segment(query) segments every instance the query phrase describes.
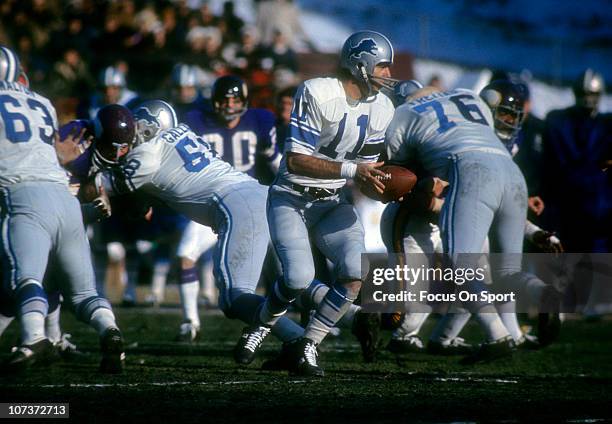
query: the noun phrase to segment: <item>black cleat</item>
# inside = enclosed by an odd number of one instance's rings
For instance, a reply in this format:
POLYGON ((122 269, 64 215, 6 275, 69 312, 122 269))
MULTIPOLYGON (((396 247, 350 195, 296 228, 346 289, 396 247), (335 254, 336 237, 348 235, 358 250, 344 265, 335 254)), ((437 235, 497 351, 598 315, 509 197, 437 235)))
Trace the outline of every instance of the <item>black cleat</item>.
POLYGON ((234 359, 238 364, 247 365, 251 363, 255 358, 256 352, 263 342, 265 338, 270 332, 270 328, 265 326, 260 326, 258 327, 245 327, 239 340, 234 349, 234 359))
POLYGON ((301 339, 296 339, 288 342, 284 342, 280 351, 277 357, 264 361, 262 365, 261 369, 265 371, 287 371, 291 369, 292 360, 292 351, 296 349, 295 346, 301 339))
POLYGON ((356 337, 360 343, 364 361, 369 363, 374 361, 378 347, 380 336, 380 332, 381 318, 379 313, 365 313, 360 310, 355 314, 352 327, 352 332, 356 337))
POLYGON ((415 335, 394 337, 390 340, 386 348, 388 351, 398 355, 416 353, 422 353, 424 350, 424 346, 422 340, 418 336, 415 335))
POLYGON ((427 353, 434 355, 450 356, 455 355, 468 355, 474 352, 475 348, 472 344, 466 343, 464 339, 459 337, 455 337, 457 338, 452 339, 447 343, 443 343, 436 341, 430 340, 427 345, 427 353))
POLYGON ((289 371, 293 374, 308 377, 320 377, 324 376, 324 370, 318 366, 317 360, 318 354, 317 345, 311 340, 307 338, 301 338, 289 346, 290 364, 289 371))
POLYGON ((87 354, 79 350, 76 345, 71 342, 70 340, 72 336, 66 333, 61 335, 61 339, 53 343, 54 348, 60 357, 65 361, 69 362, 78 361, 82 359, 87 356, 87 354))
POLYGON ((516 344, 510 335, 495 341, 481 344, 480 347, 471 354, 461 359, 460 364, 465 365, 471 365, 479 363, 484 363, 506 357, 511 357, 513 352, 516 348, 516 344))
POLYGON ((184 321, 180 326, 179 332, 175 338, 176 342, 190 343, 194 343, 198 341, 200 337, 200 328, 192 323, 191 321, 184 321))
POLYGON ((120 331, 116 328, 110 328, 100 337, 100 346, 102 355, 102 359, 100 365, 100 372, 108 374, 118 374, 122 373, 124 368, 125 356, 123 344, 123 339, 120 331))
POLYGON ((523 350, 527 351, 540 349, 542 346, 539 341, 538 337, 530 334, 524 334, 516 343, 517 350, 523 350))
POLYGON ((44 367, 49 365, 58 359, 57 352, 53 345, 47 338, 42 340, 31 345, 24 345, 14 348, 11 354, 2 365, 3 373, 9 374, 12 373, 20 373, 25 371, 30 368, 37 367, 44 367))

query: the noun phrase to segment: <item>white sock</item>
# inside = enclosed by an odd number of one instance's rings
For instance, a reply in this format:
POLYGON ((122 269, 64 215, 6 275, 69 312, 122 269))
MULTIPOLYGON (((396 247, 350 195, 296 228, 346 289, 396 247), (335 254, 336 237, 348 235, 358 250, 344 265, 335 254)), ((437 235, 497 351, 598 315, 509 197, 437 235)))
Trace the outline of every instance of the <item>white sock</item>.
POLYGON ((342 317, 337 324, 340 327, 348 328, 352 328, 353 323, 356 313, 360 311, 361 310, 361 306, 351 304, 349 308, 345 314, 342 317))
POLYGON ((61 340, 60 315, 60 311, 61 307, 59 305, 53 312, 49 312, 45 320, 45 330, 47 338, 52 342, 50 343, 55 343, 61 340))
POLYGON ((516 311, 516 302, 507 302, 495 305, 501 319, 504 325, 508 331, 515 341, 518 341, 522 338, 523 334, 520 328, 515 311, 516 311))
POLYGON ((191 321, 191 323, 198 327, 200 326, 200 320, 198 314, 198 298, 199 286, 198 281, 186 282, 188 283, 181 282, 179 285, 180 299, 183 312, 183 317, 184 321, 191 321))
POLYGON ((439 320, 430 337, 430 341, 438 342, 445 345, 458 336, 461 331, 469 320, 471 316, 470 312, 465 311, 463 312, 447 313, 439 320))
POLYGON ((90 325, 97 331, 99 335, 103 335, 106 330, 110 328, 117 328, 114 315, 110 309, 104 308, 98 308, 92 315, 90 321, 90 325))
POLYGON ((421 328, 430 314, 431 313, 425 312, 421 312, 419 313, 413 312, 409 313, 406 313, 399 328, 393 332, 393 336, 409 336, 418 335, 421 328))
POLYGON ((490 342, 509 336, 509 333, 500 318, 494 306, 492 305, 485 305, 474 315, 482 327, 485 333, 487 341, 490 342))
POLYGON ((152 293, 155 297, 158 302, 164 301, 165 294, 165 290, 167 279, 167 275, 169 271, 170 267, 169 263, 165 261, 160 261, 155 263, 153 271, 151 290, 152 293))
POLYGON ((45 316, 37 311, 35 312, 29 312, 22 315, 20 319, 21 326, 22 345, 31 345, 45 339, 45 316))

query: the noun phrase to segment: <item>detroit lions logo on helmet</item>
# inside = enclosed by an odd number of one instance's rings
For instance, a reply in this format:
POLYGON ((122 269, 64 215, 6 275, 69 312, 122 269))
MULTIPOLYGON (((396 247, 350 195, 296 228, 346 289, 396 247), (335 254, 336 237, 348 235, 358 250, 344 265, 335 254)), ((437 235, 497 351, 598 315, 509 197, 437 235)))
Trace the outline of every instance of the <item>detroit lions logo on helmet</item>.
POLYGON ((359 60, 363 54, 369 54, 375 57, 378 51, 378 46, 372 38, 367 38, 362 40, 355 46, 351 46, 349 53, 349 57, 353 57, 359 60))
POLYGON ((138 135, 142 138, 139 142, 145 142, 153 137, 161 130, 161 126, 157 116, 155 116, 145 107, 140 107, 136 113, 136 127, 138 135))

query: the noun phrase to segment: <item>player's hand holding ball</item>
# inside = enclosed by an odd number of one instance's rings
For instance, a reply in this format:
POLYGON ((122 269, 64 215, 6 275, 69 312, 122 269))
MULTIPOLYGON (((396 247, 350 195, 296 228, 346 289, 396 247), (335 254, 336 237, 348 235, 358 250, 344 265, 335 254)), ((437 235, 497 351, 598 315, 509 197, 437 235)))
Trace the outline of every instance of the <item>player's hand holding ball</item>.
MULTIPOLYGON (((374 182, 368 179, 360 186, 362 193, 371 198, 386 203, 393 201, 399 200, 413 189, 417 181, 416 175, 411 171, 404 167, 391 165, 383 166, 383 162, 379 162, 372 164, 359 164, 362 165, 369 165, 375 168, 376 174, 373 175, 374 182)), ((356 175, 355 180, 360 181, 356 175)), ((359 165, 357 174, 359 176, 359 165)))

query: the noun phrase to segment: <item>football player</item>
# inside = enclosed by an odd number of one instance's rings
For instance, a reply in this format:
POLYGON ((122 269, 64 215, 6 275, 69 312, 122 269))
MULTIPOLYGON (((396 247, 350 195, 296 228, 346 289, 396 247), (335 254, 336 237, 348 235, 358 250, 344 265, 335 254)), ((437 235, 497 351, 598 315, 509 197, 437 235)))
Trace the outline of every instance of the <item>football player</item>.
POLYGON ((2 204, 2 240, 0 253, 4 265, 4 289, 14 300, 18 306, 21 329, 21 344, 2 365, 6 372, 20 371, 32 365, 46 363, 53 349, 45 334, 45 318, 48 312, 48 299, 42 281, 50 255, 66 276, 59 288, 64 296, 73 306, 78 318, 95 328, 100 336, 102 359, 100 371, 110 373, 122 373, 124 357, 122 338, 109 303, 97 294, 89 246, 78 202, 69 190, 66 173, 59 164, 54 146, 57 128, 56 111, 48 100, 16 82, 19 76, 19 59, 9 48, 0 46, 0 90, 3 94, 0 109, 0 147, 4 153, 0 159, 0 184, 2 204))
MULTIPOLYGON (((248 108, 248 88, 240 78, 233 76, 225 76, 218 79, 213 85, 211 98, 212 109, 204 105, 187 113, 186 123, 199 135, 226 161, 236 169, 256 178, 263 183, 269 182, 271 176, 277 172, 280 155, 276 149, 275 117, 268 110, 248 108)), ((201 256, 216 244, 217 237, 209 227, 191 221, 184 232, 177 252, 181 262, 181 274, 180 283, 181 301, 184 307, 184 319, 177 338, 182 341, 193 341, 198 335, 200 328, 200 322, 197 311, 198 275, 195 264, 201 256)), ((211 279, 207 278, 203 281, 204 291, 208 291, 206 285, 212 283, 211 279)))
MULTIPOLYGON (((214 258, 216 278, 220 294, 220 306, 227 317, 240 319, 249 324, 264 298, 255 294, 269 239, 269 234, 266 227, 260 224, 265 221, 267 189, 245 173, 238 171, 226 162, 220 159, 210 145, 190 130, 188 126, 174 122, 171 128, 161 132, 163 125, 159 122, 154 123, 155 131, 144 134, 142 126, 138 125, 138 146, 131 143, 117 147, 129 151, 119 168, 110 168, 96 175, 95 182, 89 182, 85 188, 85 199, 96 197, 102 186, 110 197, 139 191, 144 195, 161 201, 192 220, 211 227, 218 235, 214 258)), ((273 330, 280 339, 286 342, 301 337, 302 328, 287 318, 277 323, 273 330)), ((148 119, 156 122, 157 117, 151 114, 148 119)), ((128 126, 134 125, 131 113, 128 119, 132 121, 128 126)))
POLYGON ((340 57, 339 77, 311 79, 302 84, 296 93, 289 136, 285 143, 285 152, 277 178, 270 188, 268 203, 268 222, 273 243, 282 263, 283 277, 278 279, 256 317, 252 326, 236 346, 246 357, 255 354, 249 347, 258 347, 276 321, 285 314, 289 305, 311 284, 315 272, 309 240, 310 236, 324 255, 333 262, 337 281, 324 297, 307 326, 303 337, 290 345, 284 346, 291 360, 291 371, 303 375, 322 376, 324 371, 319 365, 317 347, 349 308, 359 293, 362 277, 367 270, 361 268, 361 253, 365 252, 363 228, 355 211, 342 189, 348 179, 370 185, 382 193, 385 184, 375 177, 384 177, 384 173, 375 169, 383 163, 376 163, 384 137, 384 132, 393 115, 393 105, 389 98, 379 93, 380 88, 396 81, 391 79, 390 67, 393 62, 393 47, 385 35, 372 31, 360 31, 353 34, 345 41, 340 57))
MULTIPOLYGON (((520 272, 520 256, 526 209, 526 196, 524 192, 524 179, 499 139, 507 139, 521 123, 520 110, 500 103, 505 92, 483 90, 481 98, 469 90, 453 90, 445 93, 427 87, 416 93, 409 103, 399 107, 387 132, 387 150, 390 160, 399 163, 418 157, 421 164, 428 173, 443 180, 449 180, 450 189, 441 211, 441 234, 444 252, 450 255, 455 266, 473 267, 477 264, 457 254, 482 252, 487 235, 491 235, 492 251, 504 253, 499 263, 492 267, 494 281, 509 282, 516 287, 530 285, 541 294, 545 292, 545 285, 520 272), (496 95, 497 105, 490 110, 493 98, 486 102, 482 99, 496 95), (467 188, 466 184, 478 185, 467 188)), ((508 330, 518 339, 513 322, 503 322, 494 306, 485 302, 464 303, 466 308, 475 313, 487 336, 487 340, 475 354, 465 358, 465 364, 511 354, 515 344, 508 330)), ((466 288, 474 294, 485 289, 484 282, 479 280, 476 284, 466 284, 466 288)), ((501 316, 507 319, 508 313, 501 316)), ((504 101, 512 100, 511 96, 504 101)))

